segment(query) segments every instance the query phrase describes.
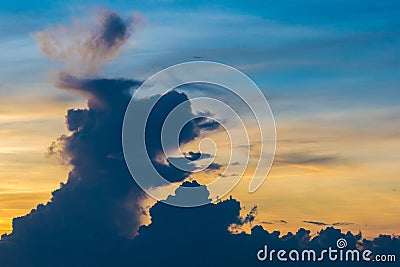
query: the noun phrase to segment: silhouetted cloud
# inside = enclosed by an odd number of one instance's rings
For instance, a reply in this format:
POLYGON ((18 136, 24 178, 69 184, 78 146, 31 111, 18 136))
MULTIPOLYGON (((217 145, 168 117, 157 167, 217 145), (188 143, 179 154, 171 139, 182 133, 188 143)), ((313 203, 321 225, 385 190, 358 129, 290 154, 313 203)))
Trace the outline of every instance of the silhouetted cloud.
POLYGON ((315 221, 304 220, 303 222, 305 223, 312 224, 320 226, 345 226, 352 225, 355 223, 349 222, 336 222, 331 224, 323 222, 315 221))
MULTIPOLYGON (((12 244, 10 252, 5 254, 10 265, 29 265, 52 266, 51 262, 57 258, 46 258, 44 252, 51 251, 61 259, 63 265, 68 265, 68 256, 59 254, 66 248, 73 248, 72 254, 83 258, 83 250, 90 260, 98 253, 99 240, 113 243, 120 239, 125 240, 134 237, 140 223, 139 218, 143 213, 140 202, 144 194, 131 177, 124 160, 116 160, 119 156, 123 159, 122 150, 122 124, 126 108, 131 98, 131 92, 140 85, 142 81, 122 79, 83 78, 66 72, 59 74, 56 87, 86 95, 88 108, 67 110, 66 121, 67 129, 72 133, 67 136, 62 136, 50 145, 48 155, 58 155, 67 161, 71 168, 67 182, 54 191, 50 202, 45 205, 41 204, 29 214, 13 219, 13 233, 3 236, 2 244, 12 244), (27 255, 19 260, 18 253, 27 255)), ((162 148, 160 141, 162 124, 169 112, 181 103, 189 100, 185 94, 172 91, 162 96, 155 106, 147 121, 146 144, 151 159, 159 172, 174 181, 181 181, 190 174, 172 166, 158 161, 162 148)), ((120 47, 129 37, 128 27, 116 13, 106 10, 95 33, 90 33, 87 41, 79 48, 94 55, 82 64, 99 64, 98 60, 102 60, 118 52, 120 47)), ((205 118, 200 118, 189 122, 181 133, 180 142, 186 143, 199 136, 203 130, 216 130, 219 126, 205 118)), ((194 116, 189 105, 185 111, 189 117, 194 116)), ((79 265, 87 265, 82 258, 79 265)), ((66 55, 60 59, 69 60, 66 55)))
POLYGON ((332 226, 343 226, 354 225, 354 223, 350 222, 335 222, 337 223, 333 223, 332 226))
POLYGON ((219 170, 224 166, 218 163, 214 162, 210 164, 209 165, 205 170, 205 172, 213 172, 217 170, 219 170))
MULTIPOLYGON (((341 230, 329 227, 314 235, 309 231, 301 228, 295 233, 288 233, 282 236, 279 231, 269 232, 265 230, 260 226, 254 226, 249 234, 242 232, 233 235, 228 229, 231 224, 240 225, 252 221, 256 212, 256 206, 251 209, 249 215, 244 218, 240 216, 241 207, 238 201, 231 198, 217 203, 194 208, 182 208, 172 206, 159 202, 150 208, 151 225, 139 227, 139 235, 132 239, 115 239, 110 243, 110 236, 104 236, 85 250, 81 251, 82 243, 87 244, 87 239, 79 239, 70 244, 62 243, 63 248, 68 248, 68 253, 52 248, 58 241, 52 242, 50 237, 45 234, 46 239, 40 248, 35 254, 25 252, 24 260, 18 263, 29 262, 31 266, 53 266, 56 261, 58 266, 130 266, 134 264, 142 266, 187 266, 189 262, 191 266, 255 266, 262 263, 257 260, 256 253, 267 244, 270 249, 300 250, 307 249, 312 249, 319 253, 329 247, 336 248, 336 241, 340 238, 344 238, 347 242, 347 246, 343 251, 358 249, 370 249, 375 254, 393 254, 399 256, 400 238, 382 235, 372 240, 362 239, 361 233, 355 235, 350 232, 342 233, 341 230)), ((0 256, 3 262, 15 263, 9 260, 16 248, 14 240, 7 238, 1 242, 0 256)), ((325 266, 364 266, 366 262, 331 262, 326 259, 319 263, 325 266)), ((267 264, 271 266, 310 266, 309 262, 283 262, 274 261, 267 264)), ((200 186, 196 181, 185 182, 183 186, 200 186)), ((201 197, 208 198, 208 191, 204 186, 204 193, 201 197)), ((178 187, 173 197, 179 197, 180 192, 178 187)), ((66 235, 70 233, 59 232, 58 235, 66 235)), ((23 264, 15 264, 12 266, 23 266, 23 264)), ((375 267, 373 262, 367 264, 375 267)), ((396 266, 389 263, 384 263, 390 266, 396 266)))
MULTIPOLYGON (((253 207, 245 217, 240 216, 241 207, 238 201, 231 198, 217 203, 191 209, 186 209, 170 206, 160 202, 155 204, 150 210, 150 215, 152 219, 152 224, 139 228, 139 234, 132 242, 130 251, 141 251, 136 259, 139 262, 149 266, 187 266, 189 262, 191 266, 255 266, 266 264, 270 266, 315 266, 307 262, 258 262, 256 252, 267 244, 269 249, 301 250, 306 249, 313 249, 318 252, 329 247, 337 248, 336 242, 340 238, 344 238, 347 242, 347 246, 343 251, 365 248, 370 248, 373 253, 399 254, 400 242, 399 237, 382 236, 371 241, 363 239, 361 233, 354 234, 350 232, 344 233, 333 227, 325 228, 313 236, 309 230, 301 228, 295 233, 288 233, 282 236, 279 231, 269 232, 265 230, 260 226, 254 226, 249 234, 238 231, 233 234, 227 230, 233 225, 238 226, 254 221, 257 208, 253 207), (156 248, 157 258, 152 256, 156 248), (158 250, 155 244, 159 245, 158 250)), ((317 266, 364 266, 366 262, 331 262, 326 259, 317 266)), ((282 224, 286 220, 279 220, 282 224)), ((239 230, 239 226, 232 229, 239 230)))
POLYGON ((281 219, 280 220, 266 221, 262 221, 261 224, 271 225, 274 224, 282 224, 280 225, 284 224, 288 224, 289 223, 285 220, 281 219))
POLYGON ((247 213, 245 217, 241 219, 241 223, 244 224, 250 223, 251 224, 255 219, 257 212, 257 207, 255 204, 255 207, 254 205, 248 214, 247 213))
POLYGON ((261 223, 262 224, 271 225, 274 223, 272 222, 267 221, 263 221, 259 223, 261 223))
POLYGON ((201 157, 202 153, 198 152, 189 151, 188 153, 184 153, 185 158, 194 161, 192 160, 197 160, 201 157))
POLYGON ((63 153, 64 144, 65 140, 68 137, 65 135, 61 135, 61 136, 51 143, 47 150, 46 156, 51 157, 55 157, 59 162, 60 163, 64 165, 67 165, 69 161, 68 156, 63 153))
MULTIPOLYGON (((214 121, 204 117, 195 118, 195 116, 192 111, 188 97, 185 93, 181 93, 177 91, 173 90, 164 95, 156 102, 149 115, 146 123, 145 136, 146 147, 149 155, 156 170, 167 180, 171 182, 178 182, 182 181, 189 176, 190 173, 175 167, 167 158, 162 148, 161 135, 162 128, 168 115, 173 109, 179 105, 181 105, 182 109, 181 116, 185 116, 188 121, 182 129, 179 135, 179 144, 181 145, 189 142, 197 138, 204 132, 213 131, 219 129, 219 124, 214 121)), ((195 166, 193 165, 188 168, 194 170, 195 166)), ((154 98, 158 98, 158 96, 153 96, 154 98)), ((145 99, 140 101, 147 101, 145 99)))
POLYGON ((205 159, 210 158, 213 156, 210 154, 198 152, 189 151, 188 153, 184 153, 185 158, 193 161, 199 160, 200 158, 205 159))
POLYGON ((323 222, 313 221, 304 220, 303 222, 305 223, 317 225, 321 226, 325 226, 330 225, 323 222))

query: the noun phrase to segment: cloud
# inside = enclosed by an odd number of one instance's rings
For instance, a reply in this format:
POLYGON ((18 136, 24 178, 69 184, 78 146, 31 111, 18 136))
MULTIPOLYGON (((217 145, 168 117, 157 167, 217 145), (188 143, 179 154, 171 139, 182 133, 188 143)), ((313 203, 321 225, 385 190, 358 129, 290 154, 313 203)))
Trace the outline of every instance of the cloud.
MULTIPOLYGON (((192 162, 187 162, 186 157, 169 157, 168 159, 167 157, 167 162, 165 163, 160 162, 165 165, 167 164, 170 166, 178 166, 182 168, 188 172, 192 172, 199 168, 192 162)), ((157 162, 154 164, 158 164, 157 162)), ((186 175, 185 176, 186 178, 186 175)))
POLYGON ((333 223, 332 226, 343 226, 354 225, 354 223, 350 222, 335 222, 337 223, 333 223))
POLYGON ((249 223, 250 224, 254 221, 257 213, 257 207, 256 205, 252 207, 250 211, 245 217, 241 219, 241 223, 242 225, 245 224, 249 223))
POLYGON ((198 152, 189 151, 188 153, 184 153, 185 158, 193 161, 197 160, 201 157, 202 153, 198 152))
MULTIPOLYGON (((149 114, 146 124, 145 133, 145 139, 147 151, 156 170, 167 180, 171 182, 180 182, 189 176, 190 173, 177 168, 168 160, 162 148, 161 137, 162 128, 168 115, 173 109, 179 105, 183 106, 180 116, 184 116, 188 122, 184 126, 179 134, 179 144, 182 145, 194 140, 202 135, 202 133, 217 130, 221 126, 216 122, 205 117, 196 118, 191 108, 188 96, 184 93, 172 90, 161 97, 154 106, 149 114)), ((194 170, 196 166, 188 166, 190 169, 194 170)), ((138 101, 153 101, 150 99, 148 100, 144 99, 138 101)), ((153 96, 154 98, 158 98, 160 96, 153 96)), ((174 160, 174 158, 170 158, 170 160, 174 160)))
POLYGON ((212 162, 205 170, 206 174, 207 173, 213 172, 219 170, 224 166, 220 164, 215 162, 212 162))
POLYGON ((54 60, 65 62, 67 71, 71 73, 80 74, 92 74, 97 72, 99 68, 108 61, 116 57, 121 51, 122 46, 126 43, 134 30, 135 26, 135 21, 134 17, 123 19, 116 13, 112 11, 103 9, 97 13, 93 22, 83 30, 84 24, 83 22, 70 26, 63 26, 56 28, 51 28, 35 34, 35 37, 39 44, 40 49, 44 55, 54 60))
POLYGON ((317 221, 313 221, 305 220, 302 222, 306 223, 320 226, 345 226, 352 225, 355 223, 349 222, 336 222, 331 224, 317 221))
POLYGON ((262 221, 261 224, 271 225, 274 223, 272 222, 266 221, 262 221))
POLYGON ((329 225, 323 222, 313 221, 304 220, 303 222, 305 223, 317 225, 322 226, 326 226, 329 225))
POLYGON ((268 221, 262 221, 261 224, 271 225, 273 224, 277 224, 275 223, 280 224, 287 224, 289 223, 285 220, 281 219, 280 220, 268 221))
MULTIPOLYGON (((108 235, 99 236, 95 243, 88 243, 84 232, 79 231, 79 235, 68 236, 75 233, 70 231, 57 232, 52 235, 41 235, 34 241, 39 242, 40 247, 22 251, 20 245, 11 238, 6 238, 0 241, 0 258, 2 262, 12 266, 25 266, 28 262, 30 266, 54 266, 55 262, 60 266, 130 266, 134 264, 144 266, 185 266, 189 263, 194 266, 255 266, 259 263, 256 256, 256 252, 267 244, 270 249, 284 249, 288 251, 294 249, 313 249, 318 252, 329 247, 336 248, 336 241, 340 238, 346 239, 348 246, 344 249, 370 249, 375 254, 394 254, 398 257, 400 253, 400 237, 382 235, 371 240, 362 239, 361 233, 354 234, 350 232, 344 233, 333 227, 325 228, 313 236, 309 230, 301 228, 294 233, 290 232, 284 235, 277 231, 269 232, 257 225, 251 228, 251 233, 239 232, 233 235, 228 229, 231 224, 241 224, 245 221, 252 221, 256 212, 256 207, 252 208, 250 212, 251 216, 240 217, 241 206, 237 200, 231 198, 220 202, 195 208, 183 208, 170 206, 161 202, 156 203, 149 211, 151 222, 148 226, 140 226, 138 235, 133 239, 117 239, 108 235), (71 242, 59 244, 61 236, 71 242), (23 253, 23 257, 16 257, 15 253, 23 253), (202 258, 198 255, 208 255, 202 258)), ((343 266, 343 262, 329 262, 326 257, 322 266, 343 266)), ((288 261, 287 266, 309 266, 309 262, 297 262, 293 265, 288 261)), ((196 181, 187 182, 182 186, 200 186, 196 181)), ((202 197, 208 198, 208 192, 205 186, 202 197)), ((57 225, 48 225, 48 232, 52 231, 57 225)), ((180 197, 179 189, 170 197, 180 197)), ((269 262, 271 266, 282 266, 276 262, 269 262)), ((85 221, 85 216, 80 221, 85 221)), ((354 266, 362 266, 361 263, 354 266)), ((37 208, 42 209, 43 205, 37 208)))
MULTIPOLYGON (((74 92, 85 96, 88 100, 88 108, 105 109, 109 109, 113 105, 117 105, 121 100, 121 98, 124 99, 124 104, 128 103, 131 97, 131 88, 140 86, 141 82, 136 80, 120 79, 88 78, 81 78, 62 71, 58 76, 56 84, 58 88, 74 92)), ((123 105, 120 105, 123 110, 127 107, 123 105)))
POLYGON ((307 152, 302 152, 300 153, 285 153, 277 154, 274 161, 274 164, 281 165, 317 165, 322 166, 331 165, 342 161, 342 159, 335 155, 324 155, 314 154, 307 152))
POLYGON ((186 159, 188 159, 192 161, 195 161, 201 159, 207 159, 212 157, 213 155, 205 153, 189 151, 190 152, 184 153, 183 153, 186 159))
POLYGON ((66 135, 60 135, 56 140, 51 143, 47 150, 46 156, 51 157, 55 157, 59 162, 60 163, 64 165, 67 165, 69 161, 68 155, 65 154, 63 149, 64 147, 64 143, 67 137, 66 135))

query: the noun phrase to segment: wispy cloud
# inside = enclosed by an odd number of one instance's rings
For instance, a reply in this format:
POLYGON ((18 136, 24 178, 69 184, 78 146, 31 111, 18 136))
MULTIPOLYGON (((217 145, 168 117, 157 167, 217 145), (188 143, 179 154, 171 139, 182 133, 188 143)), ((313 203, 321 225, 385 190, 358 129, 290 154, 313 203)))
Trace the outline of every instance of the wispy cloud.
POLYGON ((320 226, 347 226, 355 224, 356 223, 348 222, 342 222, 328 223, 317 221, 303 220, 305 221, 301 221, 308 224, 310 224, 320 226))
POLYGON ((304 152, 302 153, 289 153, 277 154, 275 158, 274 164, 279 165, 315 165, 324 166, 329 165, 336 164, 342 161, 343 161, 340 157, 332 155, 320 155, 304 152))
POLYGON ((95 25, 84 29, 84 23, 77 23, 72 26, 61 26, 57 28, 51 28, 35 34, 41 50, 43 54, 52 59, 65 62, 66 66, 66 71, 73 74, 92 74, 97 72, 100 66, 104 65, 108 61, 116 57, 120 52, 122 47, 128 40, 135 27, 134 22, 139 23, 136 17, 131 17, 125 20, 116 13, 108 10, 101 10, 96 16, 96 20, 92 23, 95 25))

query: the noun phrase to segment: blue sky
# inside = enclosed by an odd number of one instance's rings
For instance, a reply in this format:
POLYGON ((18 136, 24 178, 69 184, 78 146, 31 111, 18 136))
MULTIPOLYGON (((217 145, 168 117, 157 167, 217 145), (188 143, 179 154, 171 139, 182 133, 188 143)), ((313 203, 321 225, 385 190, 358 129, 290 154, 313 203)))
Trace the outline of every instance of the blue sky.
MULTIPOLYGON (((125 51, 128 55, 135 52, 135 60, 142 70, 144 61, 154 71, 153 65, 161 68, 174 63, 190 60, 192 56, 201 56, 209 60, 214 60, 241 67, 263 87, 274 93, 283 91, 304 92, 317 91, 326 93, 345 94, 354 101, 372 98, 389 102, 397 96, 399 60, 399 20, 400 4, 396 1, 303 1, 299 3, 293 1, 253 3, 246 1, 230 1, 226 3, 213 1, 198 1, 194 3, 185 1, 120 1, 116 3, 112 1, 69 1, 25 1, 21 2, 1 2, 0 9, 2 14, 0 22, 2 26, 1 42, 2 50, 8 52, 2 55, 3 82, 12 75, 24 74, 18 80, 28 79, 36 73, 24 65, 33 60, 38 68, 45 66, 31 33, 52 25, 54 26, 78 19, 80 14, 90 13, 94 6, 106 6, 123 13, 132 9, 142 13, 148 26, 137 39, 142 43, 125 51), (9 47, 18 47, 14 54, 9 47)), ((123 69, 128 73, 127 67, 132 68, 132 62, 116 62, 113 67, 116 73, 123 69)), ((130 57, 123 57, 128 61, 130 57)))

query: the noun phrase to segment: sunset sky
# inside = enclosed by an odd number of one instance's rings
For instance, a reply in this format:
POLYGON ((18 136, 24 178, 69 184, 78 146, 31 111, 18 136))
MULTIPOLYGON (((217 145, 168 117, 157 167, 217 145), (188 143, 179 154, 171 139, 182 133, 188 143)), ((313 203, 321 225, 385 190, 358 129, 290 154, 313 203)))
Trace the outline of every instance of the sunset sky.
MULTIPOLYGON (((315 231, 331 225, 370 237, 383 233, 400 235, 400 19, 400 3, 396 1, 334 1, 290 1, 286 0, 259 4, 246 1, 222 1, 218 3, 206 1, 103 1, 1 1, 0 6, 0 116, 0 233, 11 233, 12 219, 26 214, 40 203, 50 201, 52 191, 60 187, 60 182, 66 182, 70 166, 56 157, 49 155, 48 148, 61 134, 70 134, 65 125, 65 116, 68 108, 83 108, 87 106, 86 96, 66 90, 57 89, 55 85, 59 71, 81 74, 82 69, 73 62, 69 65, 45 56, 40 47, 40 36, 46 29, 85 28, 99 8, 109 8, 126 17, 133 16, 137 27, 118 56, 107 61, 95 71, 83 70, 88 77, 117 77, 142 80, 169 66, 198 58, 228 64, 247 74, 260 88, 268 100, 275 118, 277 134, 277 150, 275 160, 269 175, 260 189, 251 195, 247 191, 249 176, 230 193, 244 206, 243 213, 247 213, 256 204, 258 208, 255 223, 269 230, 279 230, 284 233, 303 227, 315 231)), ((209 135, 217 140, 222 133, 216 132, 209 135)), ((197 179, 213 179, 211 175, 197 179)))

